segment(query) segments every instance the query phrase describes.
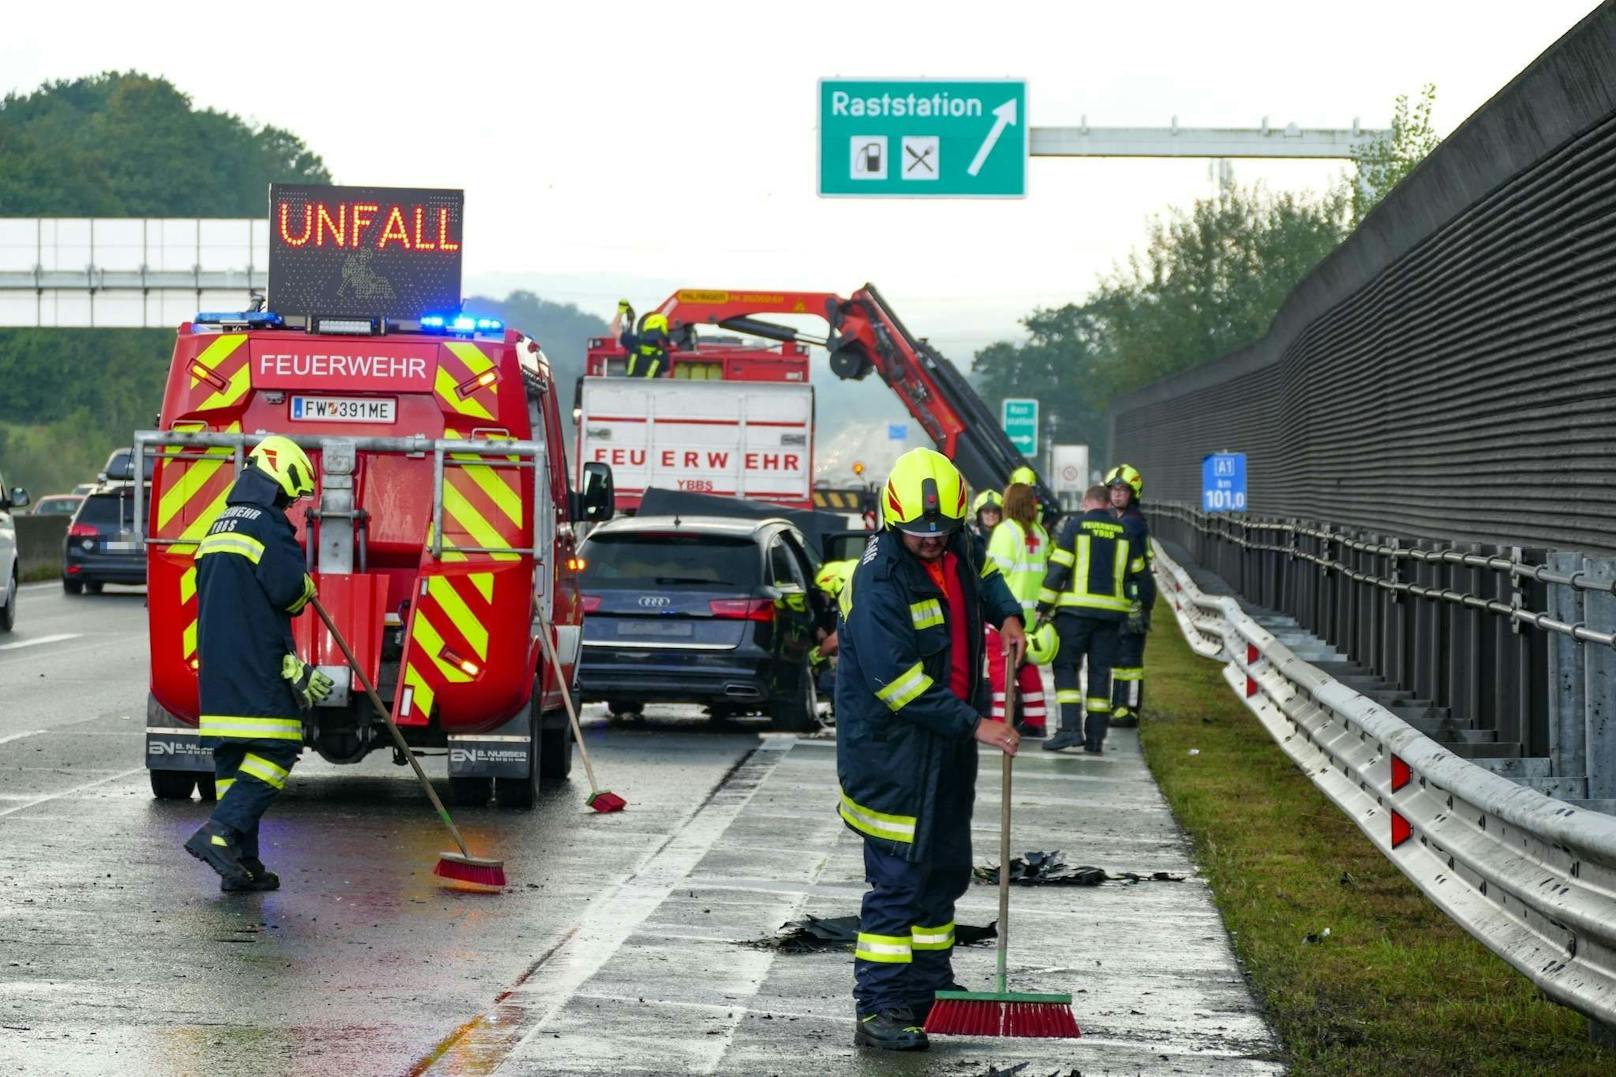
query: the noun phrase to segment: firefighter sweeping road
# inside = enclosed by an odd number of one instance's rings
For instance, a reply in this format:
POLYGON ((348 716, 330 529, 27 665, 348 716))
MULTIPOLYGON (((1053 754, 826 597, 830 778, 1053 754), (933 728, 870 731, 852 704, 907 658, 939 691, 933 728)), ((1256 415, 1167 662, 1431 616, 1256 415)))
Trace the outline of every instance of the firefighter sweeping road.
MULTIPOLYGON (((0 650, 0 1071, 11 1073, 636 1073, 686 1073, 977 1072, 1030 1059, 1037 1070, 1275 1073, 1274 1044, 1235 965, 1217 915, 1127 730, 1114 733, 1101 760, 1033 754, 1017 769, 1017 836, 1115 869, 1189 874, 1187 882, 1018 890, 1019 937, 1039 942, 1011 952, 1011 975, 1073 985, 1084 1038, 1064 1041, 952 1041, 914 1059, 861 1061, 852 1047, 846 952, 794 955, 752 946, 800 915, 856 915, 864 886, 859 844, 836 817, 833 741, 770 733, 759 720, 715 723, 688 707, 651 708, 642 720, 608 720, 597 705, 585 709, 586 742, 631 809, 609 816, 587 811, 582 778, 547 785, 532 812, 464 808, 456 815, 469 841, 504 858, 512 885, 501 896, 443 890, 429 872, 445 838, 406 772, 381 755, 341 768, 306 752, 262 831, 284 889, 264 895, 219 894, 206 870, 175 852, 210 805, 153 799, 141 763, 146 632, 143 590, 71 598, 52 583, 21 591, 19 629, 0 650)), ((993 887, 975 885, 959 905, 959 922, 985 924, 996 918, 993 887)), ((968 983, 987 982, 992 948, 960 948, 954 966, 968 983)), ((981 774, 978 815, 987 848, 997 794, 996 767, 981 774)), ((442 757, 427 758, 428 771, 444 786, 442 757)))

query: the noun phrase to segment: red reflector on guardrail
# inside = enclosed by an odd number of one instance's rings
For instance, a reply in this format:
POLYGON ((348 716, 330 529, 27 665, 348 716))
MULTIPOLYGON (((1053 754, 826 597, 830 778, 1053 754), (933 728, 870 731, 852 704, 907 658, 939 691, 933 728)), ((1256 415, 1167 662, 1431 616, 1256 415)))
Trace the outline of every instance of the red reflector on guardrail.
POLYGON ((1396 792, 1408 785, 1411 779, 1411 770, 1407 763, 1393 753, 1390 757, 1391 773, 1391 791, 1396 792))
POLYGON ((1256 680, 1254 677, 1248 674, 1246 678, 1246 686, 1245 695, 1248 699, 1253 697, 1257 694, 1258 688, 1256 680))
POLYGON ((1412 837, 1412 828, 1408 820, 1394 809, 1391 813, 1391 846, 1395 849, 1412 837))
POLYGON ((1246 660, 1248 665, 1256 662, 1259 657, 1259 651, 1256 644, 1248 643, 1246 650, 1246 660))

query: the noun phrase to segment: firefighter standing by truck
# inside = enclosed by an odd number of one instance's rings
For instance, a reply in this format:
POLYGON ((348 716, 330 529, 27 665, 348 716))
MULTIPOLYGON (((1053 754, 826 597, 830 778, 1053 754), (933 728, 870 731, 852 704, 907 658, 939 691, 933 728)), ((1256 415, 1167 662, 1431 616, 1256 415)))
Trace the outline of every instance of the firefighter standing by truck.
POLYGON ((1143 702, 1144 651, 1157 592, 1153 572, 1153 555, 1147 523, 1139 506, 1143 488, 1143 475, 1129 464, 1121 464, 1105 475, 1111 510, 1129 529, 1131 557, 1138 563, 1135 567, 1139 580, 1137 608, 1119 632, 1117 660, 1112 670, 1113 688, 1112 724, 1120 726, 1138 725, 1143 702))
POLYGON ((305 572, 304 552, 284 511, 314 490, 314 470, 306 454, 288 438, 273 435, 259 442, 226 498, 226 506, 197 547, 199 733, 213 753, 217 802, 208 822, 186 841, 185 849, 219 873, 222 891, 274 890, 279 878, 265 868, 259 855, 259 820, 283 787, 303 745, 301 710, 327 697, 334 682, 297 657, 290 624, 314 596, 314 580, 305 572))
POLYGON ((667 368, 667 355, 671 345, 668 316, 653 311, 640 319, 636 329, 632 305, 625 299, 619 301, 617 311, 610 328, 611 335, 617 336, 626 354, 626 376, 631 377, 656 378, 667 368))
POLYGON ((855 1045, 892 1050, 920 1050, 928 1045, 921 1027, 937 990, 953 988, 954 904, 969 886, 972 865, 970 835, 978 741, 1014 755, 1020 736, 1007 724, 983 719, 979 702, 985 622, 998 625, 1011 663, 1018 662, 1025 647, 1020 608, 994 565, 980 563, 963 529, 966 515, 965 483, 950 461, 931 449, 913 449, 898 459, 881 495, 885 529, 871 540, 840 597, 842 615, 836 691, 839 812, 846 825, 863 836, 867 882, 855 952, 855 1045))
POLYGON ((1107 488, 1096 484, 1085 491, 1082 515, 1068 518, 1062 523, 1037 602, 1039 623, 1052 618, 1060 643, 1053 664, 1060 718, 1059 732, 1041 745, 1046 750, 1061 750, 1081 743, 1088 754, 1101 754, 1112 708, 1111 670, 1116 658, 1119 630, 1136 608, 1137 589, 1143 563, 1130 544, 1128 526, 1111 515, 1107 488), (1086 689, 1079 690, 1079 665, 1087 657, 1086 689))

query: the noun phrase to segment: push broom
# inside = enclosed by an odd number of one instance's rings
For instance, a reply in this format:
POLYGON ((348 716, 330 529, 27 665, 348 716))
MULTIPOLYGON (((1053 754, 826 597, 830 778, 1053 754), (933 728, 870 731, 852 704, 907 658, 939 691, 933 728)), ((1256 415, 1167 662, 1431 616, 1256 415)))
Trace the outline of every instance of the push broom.
POLYGON ((460 851, 441 853, 434 870, 435 875, 451 881, 477 887, 505 888, 507 881, 502 860, 472 857, 463 838, 408 745, 357 660, 349 645, 316 595, 311 598, 311 603, 342 652, 351 669, 362 685, 376 711, 385 723, 397 749, 411 765, 416 777, 460 851))
POLYGON ((616 793, 600 789, 585 745, 579 718, 551 637, 551 627, 535 597, 535 609, 539 613, 541 642, 552 668, 556 684, 560 691, 572 728, 575 741, 584 764, 591 790, 591 794, 586 805, 598 813, 607 813, 619 811, 626 807, 626 800, 616 793))
MULTIPOLYGON (((1010 825, 1013 757, 1006 752, 1002 757, 997 965, 997 990, 993 992, 938 991, 923 1028, 927 1034, 1027 1038, 1074 1038, 1081 1035, 1071 1008, 1072 995, 1009 992, 1007 982, 1007 952, 1009 933, 1010 825)), ((1007 724, 1014 712, 1015 670, 1007 664, 1004 711, 1007 724)))

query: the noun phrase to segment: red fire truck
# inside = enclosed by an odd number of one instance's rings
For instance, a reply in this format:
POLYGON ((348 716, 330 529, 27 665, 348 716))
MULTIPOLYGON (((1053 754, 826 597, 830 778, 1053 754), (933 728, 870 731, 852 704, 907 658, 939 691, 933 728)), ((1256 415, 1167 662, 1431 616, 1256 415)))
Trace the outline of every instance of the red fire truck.
MULTIPOLYGON (((195 544, 207 533, 251 447, 269 432, 289 436, 308 452, 319 475, 314 497, 290 512, 319 594, 412 747, 447 749, 451 792, 458 803, 531 807, 540 778, 566 776, 574 753, 557 683, 544 660, 538 633, 550 626, 567 678, 573 678, 581 627, 574 525, 612 515, 611 470, 601 464, 582 469, 579 493, 568 482, 561 416, 548 364, 537 342, 486 317, 355 315, 332 316, 252 312, 203 315, 179 328, 158 428, 135 434, 135 474, 149 452, 158 459, 149 495, 136 485, 136 512, 147 546, 151 669, 146 758, 154 794, 162 799, 212 795, 212 757, 199 738, 195 544)), ((310 614, 293 622, 298 652, 337 681, 337 690, 305 719, 305 742, 329 761, 350 764, 391 743, 330 633, 310 614)), ((389 193, 368 189, 371 215, 389 193)), ((371 257, 364 270, 379 278, 386 265, 371 257)), ((351 285, 350 259, 333 278, 351 285)), ((440 219, 439 240, 459 219, 440 219)))
MULTIPOLYGON (((626 357, 619 340, 592 339, 573 414, 579 421, 577 462, 604 461, 623 468, 625 507, 637 507, 642 486, 729 493, 794 507, 862 511, 868 506, 863 490, 816 502, 806 480, 812 479, 812 420, 800 446, 779 441, 796 427, 760 431, 754 412, 773 422, 796 423, 796 414, 764 410, 754 396, 800 394, 811 417, 807 344, 828 348, 832 373, 843 379, 860 380, 875 372, 975 488, 1003 488, 1013 470, 1027 463, 1003 432, 997 419, 951 362, 923 340, 912 336, 873 285, 867 284, 846 298, 832 293, 682 288, 654 309, 668 320, 668 373, 661 378, 632 380, 622 389, 626 357), (824 337, 758 318, 760 314, 808 315, 829 325, 824 337), (708 467, 710 447, 723 454, 727 472, 708 467), (698 333, 697 326, 713 326, 736 336, 714 338, 698 333), (788 469, 785 464, 793 447, 805 453, 788 469), (725 444, 713 446, 714 430, 721 430, 725 444)), ((1041 504, 1058 505, 1052 490, 1040 482, 1041 504)))

